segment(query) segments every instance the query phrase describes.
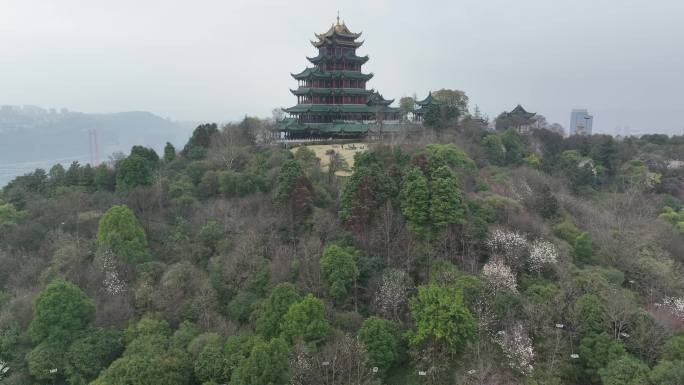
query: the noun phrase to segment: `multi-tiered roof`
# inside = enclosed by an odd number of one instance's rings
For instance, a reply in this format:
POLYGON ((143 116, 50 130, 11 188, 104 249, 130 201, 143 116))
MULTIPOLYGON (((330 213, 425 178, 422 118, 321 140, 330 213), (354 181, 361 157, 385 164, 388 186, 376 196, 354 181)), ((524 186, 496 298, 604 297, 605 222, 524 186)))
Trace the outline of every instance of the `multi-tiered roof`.
POLYGON ((315 34, 317 40, 310 43, 319 50, 316 57, 306 57, 313 65, 292 76, 298 83, 298 88, 290 91, 297 97, 297 105, 283 110, 291 116, 279 124, 280 130, 290 134, 317 135, 338 135, 367 133, 383 121, 398 119, 399 110, 390 106, 393 100, 384 99, 381 94, 372 89, 367 89, 366 84, 374 74, 362 72, 362 67, 368 60, 368 56, 357 56, 356 49, 362 46, 363 41, 356 41, 362 33, 353 33, 339 18, 325 33, 315 34))
POLYGON ((425 99, 415 102, 418 107, 414 112, 414 114, 419 121, 423 119, 428 110, 434 106, 440 106, 444 103, 435 98, 430 91, 428 95, 425 99))

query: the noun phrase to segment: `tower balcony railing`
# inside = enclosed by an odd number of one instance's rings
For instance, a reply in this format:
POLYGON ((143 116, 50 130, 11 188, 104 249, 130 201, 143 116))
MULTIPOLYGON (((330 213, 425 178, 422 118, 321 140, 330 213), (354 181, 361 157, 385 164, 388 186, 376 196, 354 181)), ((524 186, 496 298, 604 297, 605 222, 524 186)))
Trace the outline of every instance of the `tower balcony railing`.
POLYGON ((350 82, 346 83, 334 82, 326 83, 328 82, 320 82, 316 83, 310 82, 309 83, 305 82, 298 82, 298 86, 301 87, 318 89, 321 88, 340 88, 361 89, 365 89, 365 82, 350 82))

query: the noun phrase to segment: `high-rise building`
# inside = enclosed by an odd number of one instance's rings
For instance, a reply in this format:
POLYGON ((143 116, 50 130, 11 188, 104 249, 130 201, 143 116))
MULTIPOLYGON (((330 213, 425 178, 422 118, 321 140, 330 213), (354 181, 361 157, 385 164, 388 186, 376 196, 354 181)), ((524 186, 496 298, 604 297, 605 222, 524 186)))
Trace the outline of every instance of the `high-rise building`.
POLYGON ((588 114, 588 111, 585 109, 574 109, 571 113, 571 120, 569 128, 569 135, 583 135, 588 136, 592 135, 593 116, 588 114))

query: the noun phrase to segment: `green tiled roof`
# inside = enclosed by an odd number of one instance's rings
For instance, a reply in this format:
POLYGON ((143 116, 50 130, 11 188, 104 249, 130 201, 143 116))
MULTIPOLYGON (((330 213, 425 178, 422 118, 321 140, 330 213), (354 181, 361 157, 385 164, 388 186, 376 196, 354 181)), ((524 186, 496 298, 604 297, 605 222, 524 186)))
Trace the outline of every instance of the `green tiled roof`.
POLYGON ((353 52, 348 52, 342 56, 338 56, 329 54, 323 54, 319 53, 316 57, 306 57, 312 64, 317 64, 323 61, 330 61, 328 60, 337 61, 354 61, 362 63, 360 64, 366 63, 369 59, 368 55, 364 56, 358 56, 353 52))
POLYGON ((398 108, 381 105, 375 106, 370 106, 366 104, 299 104, 289 108, 283 109, 285 112, 292 113, 322 112, 323 113, 365 113, 388 112, 399 112, 398 108))
POLYGON ((377 110, 373 107, 363 104, 299 104, 283 110, 289 113, 323 112, 338 113, 375 113, 377 110))
POLYGON ((303 124, 298 122, 293 123, 288 119, 284 119, 277 124, 280 131, 297 132, 309 132, 319 134, 364 134, 370 132, 378 132, 382 131, 389 132, 395 132, 401 130, 401 125, 397 124, 383 124, 382 126, 373 123, 347 122, 342 121, 330 123, 307 123, 303 124))
POLYGON ((388 106, 394 102, 394 99, 387 100, 378 92, 377 91, 373 91, 369 100, 368 104, 371 105, 381 105, 388 106))
POLYGON ((362 79, 368 80, 373 77, 373 73, 366 74, 356 71, 324 71, 317 67, 309 67, 297 74, 291 74, 294 78, 299 80, 306 79, 310 77, 321 78, 339 78, 362 79))
POLYGON ((428 96, 424 99, 420 101, 416 101, 416 104, 420 106, 425 106, 431 104, 442 104, 442 102, 438 100, 433 97, 431 91, 430 91, 428 96))
POLYGON ((358 48, 362 46, 364 42, 362 41, 358 42, 341 38, 331 37, 333 38, 326 38, 322 40, 316 41, 311 41, 311 43, 314 47, 319 48, 325 45, 333 45, 348 46, 358 48))
POLYGON ((347 94, 360 95, 365 95, 372 94, 374 91, 361 88, 318 88, 300 87, 295 90, 289 90, 295 95, 305 95, 309 94, 328 95, 343 95, 347 94))
POLYGON ((526 118, 528 119, 533 117, 537 113, 532 113, 528 112, 519 104, 510 112, 505 113, 506 117, 521 117, 526 118))

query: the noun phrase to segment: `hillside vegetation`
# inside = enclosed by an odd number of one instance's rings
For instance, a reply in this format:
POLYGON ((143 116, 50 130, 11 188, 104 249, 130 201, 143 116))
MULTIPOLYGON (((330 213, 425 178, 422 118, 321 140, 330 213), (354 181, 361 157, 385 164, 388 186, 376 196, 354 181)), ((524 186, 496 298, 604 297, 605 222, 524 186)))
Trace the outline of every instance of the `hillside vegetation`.
POLYGON ((93 114, 69 111, 50 111, 30 106, 18 107, 0 106, 0 186, 7 184, 11 179, 37 168, 48 168, 56 163, 67 164, 74 160, 83 162, 89 160, 89 130, 93 129, 97 130, 97 142, 101 159, 105 161, 108 155, 117 152, 126 152, 134 145, 150 146, 160 149, 167 140, 175 144, 184 143, 194 127, 164 119, 148 112, 138 111, 101 114, 93 114))
POLYGON ((618 141, 605 135, 566 138, 543 128, 522 136, 512 129, 490 133, 467 119, 385 142, 365 143, 367 150, 356 154, 349 178, 334 175, 347 166, 341 155, 328 152, 325 170, 312 150, 259 142, 266 123, 248 117, 241 124, 199 126, 182 150, 168 144, 162 154, 138 145, 112 165, 55 167, 16 178, 0 194, 0 384, 186 385, 375 384, 684 384, 684 166, 684 138, 652 135, 618 141))

